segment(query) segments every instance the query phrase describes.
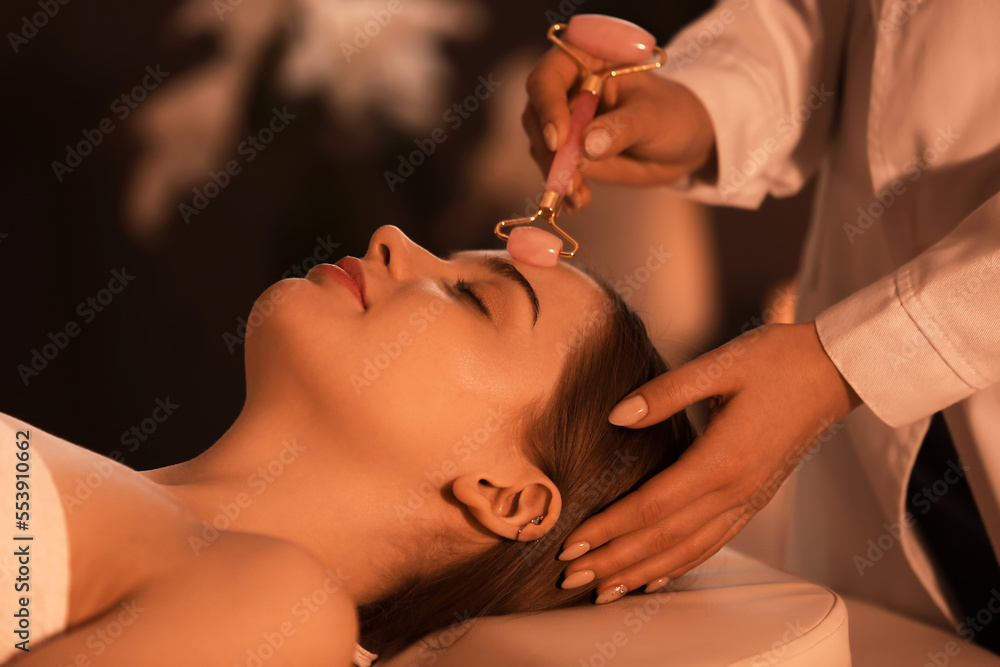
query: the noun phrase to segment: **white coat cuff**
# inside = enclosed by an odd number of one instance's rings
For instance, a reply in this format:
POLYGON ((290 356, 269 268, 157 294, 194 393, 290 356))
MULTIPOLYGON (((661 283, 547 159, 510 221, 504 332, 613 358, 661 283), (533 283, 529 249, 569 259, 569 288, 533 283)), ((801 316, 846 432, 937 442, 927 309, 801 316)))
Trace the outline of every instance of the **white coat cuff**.
POLYGON ((973 389, 955 373, 933 347, 903 306, 897 274, 891 274, 868 286, 823 311, 814 322, 823 347, 841 374, 875 415, 892 427, 900 427, 925 417, 969 395, 973 389))
POLYGON ((783 159, 773 154, 779 151, 781 137, 774 125, 773 119, 780 116, 776 84, 758 69, 748 66, 740 54, 718 50, 704 51, 695 59, 683 53, 683 35, 667 48, 668 62, 661 75, 686 87, 700 99, 712 120, 718 161, 718 182, 709 183, 693 178, 683 179, 668 186, 698 201, 709 204, 749 208, 757 208, 768 193, 769 181, 761 175, 771 166, 771 162, 783 159))

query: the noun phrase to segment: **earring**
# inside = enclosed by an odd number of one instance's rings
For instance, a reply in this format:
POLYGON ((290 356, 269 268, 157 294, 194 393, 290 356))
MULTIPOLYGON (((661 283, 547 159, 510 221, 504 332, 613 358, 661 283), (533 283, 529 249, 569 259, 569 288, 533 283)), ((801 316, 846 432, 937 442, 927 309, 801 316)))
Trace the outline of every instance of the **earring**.
MULTIPOLYGON (((529 521, 529 523, 536 526, 541 524, 544 519, 544 515, 540 515, 529 521)), ((526 523, 518 530, 516 536, 515 541, 519 541, 520 535, 523 530, 527 527, 528 523, 526 523)))

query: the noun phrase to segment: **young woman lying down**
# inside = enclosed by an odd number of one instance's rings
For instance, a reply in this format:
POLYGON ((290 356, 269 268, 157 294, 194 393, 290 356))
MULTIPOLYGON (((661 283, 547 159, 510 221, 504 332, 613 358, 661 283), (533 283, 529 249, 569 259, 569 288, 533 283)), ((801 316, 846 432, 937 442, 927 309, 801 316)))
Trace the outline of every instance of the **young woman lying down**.
MULTIPOLYGON (((632 430, 610 425, 606 416, 622 395, 667 370, 638 318, 608 286, 564 262, 555 268, 533 268, 497 251, 468 251, 441 260, 415 244, 394 227, 379 228, 364 257, 313 268, 305 279, 285 279, 268 288, 254 304, 260 324, 246 341, 246 403, 237 419, 218 441, 193 460, 140 472, 1 414, 5 466, 12 478, 18 452, 27 451, 36 498, 48 479, 63 506, 33 519, 38 538, 65 536, 69 575, 49 618, 33 617, 34 628, 49 627, 46 637, 33 636, 27 654, 6 643, 4 659, 19 667, 87 664, 108 666, 251 665, 255 660, 270 667, 349 665, 360 646, 387 657, 454 619, 548 609, 585 602, 596 584, 566 591, 560 587, 562 541, 572 528, 678 458, 692 437, 683 414, 654 427, 632 430), (73 491, 97 470, 105 471, 83 501, 73 491)), ((9 589, 3 599, 8 620, 18 609, 18 601, 9 589)))

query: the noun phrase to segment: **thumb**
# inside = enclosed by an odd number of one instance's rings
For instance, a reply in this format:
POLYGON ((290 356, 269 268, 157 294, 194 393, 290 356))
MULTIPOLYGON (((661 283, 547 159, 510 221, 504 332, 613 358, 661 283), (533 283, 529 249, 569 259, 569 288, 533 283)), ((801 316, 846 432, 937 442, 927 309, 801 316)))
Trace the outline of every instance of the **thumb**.
POLYGON ((691 405, 707 398, 728 393, 735 386, 725 369, 717 373, 718 362, 715 357, 721 352, 717 350, 701 356, 690 362, 649 381, 628 395, 613 408, 608 418, 612 424, 634 428, 641 428, 661 422, 691 405))
POLYGON ((594 119, 586 129, 583 135, 583 154, 588 160, 595 161, 615 156, 629 149, 641 138, 641 127, 633 113, 626 109, 617 109, 601 115, 594 119))

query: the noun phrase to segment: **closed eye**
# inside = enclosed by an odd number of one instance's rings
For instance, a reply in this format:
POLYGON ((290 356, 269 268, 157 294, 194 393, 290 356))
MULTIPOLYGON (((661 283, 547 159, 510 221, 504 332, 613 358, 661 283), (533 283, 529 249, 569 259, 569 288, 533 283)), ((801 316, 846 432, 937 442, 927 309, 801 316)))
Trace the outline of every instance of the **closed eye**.
POLYGON ((455 290, 471 301, 485 316, 490 317, 490 313, 482 300, 463 279, 458 279, 455 284, 455 290))
MULTIPOLYGON (((534 326, 538 319, 540 312, 539 302, 536 294, 532 286, 518 269, 508 261, 496 255, 473 254, 472 260, 497 277, 511 282, 522 291, 532 314, 531 326, 534 326)), ((449 255, 448 260, 453 261, 458 260, 466 253, 457 252, 449 255)))

